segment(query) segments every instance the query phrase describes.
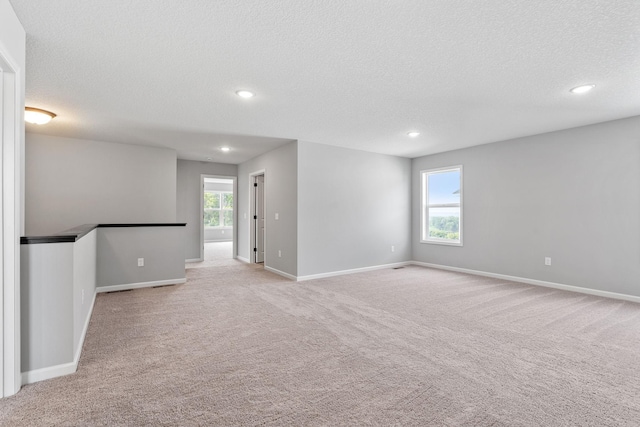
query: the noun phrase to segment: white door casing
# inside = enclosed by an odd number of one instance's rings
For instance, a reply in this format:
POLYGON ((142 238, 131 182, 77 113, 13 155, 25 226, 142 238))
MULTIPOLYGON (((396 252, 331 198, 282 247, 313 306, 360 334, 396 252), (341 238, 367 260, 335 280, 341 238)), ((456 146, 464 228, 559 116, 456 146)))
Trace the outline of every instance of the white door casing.
POLYGON ((233 242, 232 255, 235 260, 237 257, 237 245, 238 225, 237 202, 237 177, 233 176, 213 175, 201 174, 200 183, 200 256, 199 261, 204 260, 204 196, 205 178, 232 180, 233 185, 233 237, 232 235, 233 242))
POLYGON ((20 272, 19 243, 21 231, 21 196, 20 192, 21 174, 22 137, 24 124, 22 112, 23 108, 18 76, 18 67, 13 65, 0 45, 0 148, 1 152, 0 173, 0 186, 2 193, 0 200, 0 234, 1 238, 0 253, 0 268, 2 279, 2 288, 0 294, 0 355, 1 359, 0 372, 0 398, 17 393, 21 386, 20 363, 20 333, 19 284, 20 272))
MULTIPOLYGON (((245 214, 246 224, 248 232, 248 245, 247 261, 253 263, 257 263, 257 243, 256 222, 257 218, 256 197, 257 176, 263 176, 263 184, 265 184, 267 173, 266 169, 251 172, 248 176, 248 209, 249 216, 247 219, 245 214)), ((263 258, 263 263, 268 256, 266 252, 266 231, 268 224, 264 220, 264 231, 262 234, 262 246, 265 248, 263 258)), ((266 213, 267 200, 265 192, 266 184, 263 188, 263 213, 266 213)))
POLYGON ((256 249, 257 247, 255 262, 260 263, 264 262, 265 254, 265 229, 264 188, 264 175, 260 175, 256 177, 256 186, 254 186, 256 194, 256 219, 255 223, 256 243, 256 249))

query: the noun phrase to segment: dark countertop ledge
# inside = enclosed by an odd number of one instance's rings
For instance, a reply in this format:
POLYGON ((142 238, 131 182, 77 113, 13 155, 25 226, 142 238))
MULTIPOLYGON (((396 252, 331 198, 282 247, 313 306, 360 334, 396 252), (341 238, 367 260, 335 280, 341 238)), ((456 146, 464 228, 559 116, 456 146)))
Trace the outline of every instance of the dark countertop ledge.
POLYGON ((60 243, 75 242, 96 228, 115 228, 138 227, 179 227, 186 226, 186 223, 125 223, 121 224, 86 224, 49 236, 25 236, 21 237, 20 244, 60 243))

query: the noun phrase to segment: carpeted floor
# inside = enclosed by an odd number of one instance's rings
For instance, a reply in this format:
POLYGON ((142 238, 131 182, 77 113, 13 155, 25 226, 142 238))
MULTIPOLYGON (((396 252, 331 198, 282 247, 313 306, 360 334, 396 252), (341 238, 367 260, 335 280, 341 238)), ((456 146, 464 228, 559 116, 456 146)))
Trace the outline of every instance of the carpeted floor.
POLYGON ((230 242, 207 242, 204 244, 203 261, 199 262, 189 263, 186 265, 187 269, 192 268, 200 268, 217 267, 231 265, 236 265, 237 261, 233 259, 233 242, 229 241, 230 242))
POLYGON ((77 374, 25 386, 16 396, 0 400, 0 425, 55 425, 310 426, 441 426, 638 426, 640 417, 640 305, 492 279, 413 266, 296 283, 264 271, 260 266, 231 261, 227 265, 187 269, 188 281, 185 285, 98 295, 77 374))

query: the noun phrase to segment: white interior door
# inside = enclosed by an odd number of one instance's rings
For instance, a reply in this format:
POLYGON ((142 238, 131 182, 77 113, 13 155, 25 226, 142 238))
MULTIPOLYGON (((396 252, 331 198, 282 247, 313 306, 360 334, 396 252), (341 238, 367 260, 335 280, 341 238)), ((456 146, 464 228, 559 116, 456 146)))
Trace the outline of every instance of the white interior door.
POLYGON ((254 187, 255 193, 255 209, 256 211, 254 217, 255 239, 256 245, 254 253, 255 253, 255 263, 263 263, 265 255, 265 219, 264 186, 264 175, 255 176, 255 183, 254 187))

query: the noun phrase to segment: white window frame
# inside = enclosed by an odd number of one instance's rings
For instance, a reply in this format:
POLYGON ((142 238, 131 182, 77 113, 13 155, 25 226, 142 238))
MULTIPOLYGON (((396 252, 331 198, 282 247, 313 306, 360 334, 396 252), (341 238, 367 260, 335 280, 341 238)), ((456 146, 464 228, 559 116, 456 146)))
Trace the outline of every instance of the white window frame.
MULTIPOLYGON (((233 191, 221 191, 217 190, 209 191, 205 190, 204 193, 215 193, 219 194, 220 200, 220 209, 212 208, 203 208, 203 212, 210 211, 217 211, 219 216, 219 222, 223 224, 223 212, 228 211, 233 212, 233 206, 231 209, 227 209, 223 208, 223 194, 231 194, 233 198, 233 191)), ((232 229, 233 226, 226 225, 212 226, 207 226, 205 223, 204 229, 213 229, 217 230, 224 229, 232 229)), ((235 198, 233 202, 235 205, 235 198)))
POLYGON ((463 165, 451 166, 420 171, 421 199, 421 212, 420 242, 423 243, 456 246, 463 246, 463 165), (428 193, 428 178, 431 174, 459 171, 460 177, 460 203, 438 204, 428 205, 429 196, 428 193), (440 208, 442 207, 459 207, 460 212, 459 221, 459 239, 455 241, 444 239, 429 237, 429 208, 440 208))

